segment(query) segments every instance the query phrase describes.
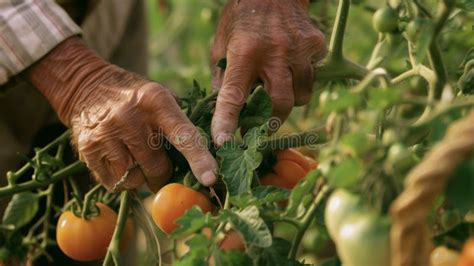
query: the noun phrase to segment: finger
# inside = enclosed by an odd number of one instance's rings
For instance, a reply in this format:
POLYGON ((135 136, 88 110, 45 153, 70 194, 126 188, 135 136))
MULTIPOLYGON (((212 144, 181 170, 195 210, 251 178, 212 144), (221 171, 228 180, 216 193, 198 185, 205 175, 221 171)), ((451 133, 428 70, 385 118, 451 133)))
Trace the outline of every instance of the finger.
POLYGON ((163 143, 161 135, 157 132, 153 132, 151 129, 145 130, 134 130, 130 128, 130 135, 123 139, 123 141, 133 157, 138 163, 145 176, 148 187, 154 192, 163 186, 172 174, 172 165, 162 145, 163 143))
POLYGON ((285 121, 289 115, 294 105, 295 101, 293 89, 292 75, 290 69, 283 64, 280 64, 265 68, 263 75, 265 86, 270 95, 272 99, 273 105, 273 115, 281 120, 281 122, 285 121))
POLYGON ((257 75, 251 57, 246 56, 244 52, 243 55, 238 55, 229 52, 227 58, 228 65, 225 73, 222 87, 220 90, 217 98, 216 107, 211 125, 211 131, 214 142, 219 146, 223 144, 226 141, 231 139, 237 127, 239 114, 249 93, 252 84, 256 79, 257 75))
POLYGON ((304 61, 300 61, 291 65, 291 71, 292 75, 293 87, 295 99, 295 105, 300 106, 308 103, 310 99, 312 94, 313 82, 313 67, 310 62, 302 63, 304 61))
POLYGON ((139 103, 149 113, 152 120, 152 126, 155 128, 161 128, 164 135, 177 150, 182 153, 189 163, 193 173, 203 185, 209 186, 216 182, 217 178, 216 172, 218 168, 217 163, 209 151, 208 146, 205 139, 198 130, 189 120, 174 101, 171 95, 166 88, 156 85, 158 84, 150 83, 143 87, 143 94, 140 96, 139 103))
POLYGON ((221 88, 224 75, 224 69, 218 66, 219 60, 225 59, 228 41, 228 36, 231 31, 231 27, 234 25, 233 20, 234 20, 233 16, 234 12, 231 13, 232 5, 226 5, 222 11, 221 14, 216 32, 215 37, 211 51, 211 63, 212 83, 212 87, 217 90, 221 88))
POLYGON ((140 164, 139 167, 135 167, 135 163, 133 158, 130 152, 126 146, 118 138, 103 145, 105 152, 105 156, 104 160, 107 171, 112 175, 113 179, 113 185, 108 184, 107 188, 110 190, 110 188, 116 192, 126 189, 134 189, 140 186, 145 183, 145 178, 143 173, 140 169, 140 164), (121 185, 116 188, 116 184, 121 181, 121 185), (118 188, 118 191, 114 190, 118 188))

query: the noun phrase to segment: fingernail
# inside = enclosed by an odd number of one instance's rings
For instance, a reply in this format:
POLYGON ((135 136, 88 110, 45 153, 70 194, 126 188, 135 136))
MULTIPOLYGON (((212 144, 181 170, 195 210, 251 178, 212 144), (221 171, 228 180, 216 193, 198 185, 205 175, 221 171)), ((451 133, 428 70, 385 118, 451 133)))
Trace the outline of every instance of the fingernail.
POLYGON ((231 135, 227 133, 221 133, 217 135, 215 139, 216 140, 216 144, 217 146, 221 146, 225 143, 224 142, 228 141, 232 139, 232 135, 231 135))
POLYGON ((217 178, 215 173, 212 171, 208 171, 203 174, 202 173, 201 179, 201 183, 206 186, 209 186, 215 183, 217 178))

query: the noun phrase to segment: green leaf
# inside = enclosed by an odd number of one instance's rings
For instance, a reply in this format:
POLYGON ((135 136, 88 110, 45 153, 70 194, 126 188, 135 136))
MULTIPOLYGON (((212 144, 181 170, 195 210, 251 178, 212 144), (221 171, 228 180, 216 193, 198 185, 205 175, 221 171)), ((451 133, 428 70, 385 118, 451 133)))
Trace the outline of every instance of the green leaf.
POLYGON ((186 245, 189 247, 189 251, 181 260, 177 261, 174 265, 179 266, 187 266, 194 265, 201 266, 206 266, 208 265, 207 261, 212 243, 205 235, 197 234, 190 239, 191 240, 186 241, 186 245))
POLYGON ((270 231, 264 221, 260 216, 258 208, 255 206, 251 206, 241 210, 243 211, 233 212, 227 211, 226 214, 232 224, 234 229, 239 232, 249 246, 263 247, 267 247, 271 246, 272 242, 272 236, 270 231))
POLYGON ((249 96, 246 105, 244 109, 241 113, 239 117, 239 127, 246 129, 257 127, 267 122, 270 118, 272 114, 272 99, 267 93, 261 85, 249 96))
POLYGON ((284 239, 280 238, 274 238, 271 247, 263 249, 260 255, 256 264, 264 266, 266 265, 270 266, 281 265, 289 266, 296 265, 303 265, 303 264, 295 260, 288 259, 288 254, 291 248, 291 243, 284 239))
POLYGON ((370 139, 367 133, 361 132, 355 132, 346 135, 342 138, 341 143, 345 149, 345 150, 349 150, 352 154, 359 156, 363 155, 364 154, 370 150, 374 143, 370 139))
POLYGON ((39 196, 31 192, 22 192, 13 196, 6 209, 3 218, 3 226, 14 226, 15 231, 16 230, 29 223, 33 219, 37 212, 39 207, 39 196))
POLYGON ((358 105, 362 102, 361 96, 357 93, 352 92, 347 90, 342 89, 332 93, 331 94, 327 102, 322 106, 321 111, 324 114, 326 114, 334 111, 337 112, 345 110, 350 107, 354 107, 358 105))
POLYGON ((282 188, 275 187, 269 186, 259 186, 253 189, 252 193, 245 193, 230 198, 231 203, 236 206, 240 208, 244 208, 251 205, 257 206, 261 206, 268 203, 277 202, 282 201, 288 199, 290 192, 289 190, 282 188))
POLYGON ((334 167, 329 170, 328 175, 329 185, 333 187, 337 187, 348 188, 356 184, 360 179, 363 173, 363 167, 362 163, 354 158, 350 157, 346 157, 344 160, 334 167))
POLYGON ((186 236, 203 228, 207 226, 211 226, 212 221, 210 213, 204 214, 200 208, 196 206, 186 211, 181 217, 176 220, 176 224, 180 226, 173 232, 172 237, 175 239, 180 238, 186 236))
POLYGON ((214 253, 213 253, 215 260, 215 265, 217 266, 238 265, 252 265, 252 261, 250 257, 247 254, 237 251, 222 252, 220 249, 215 249, 214 253))
POLYGON ((456 2, 456 6, 460 8, 465 9, 467 11, 474 11, 474 1, 472 0, 459 0, 457 1, 456 2))
POLYGON ((474 210, 474 156, 457 168, 456 172, 452 175, 450 179, 446 190, 446 194, 448 201, 461 211, 464 214, 471 210, 474 210))
POLYGON ((306 177, 302 180, 292 189, 290 194, 289 203, 286 210, 285 215, 291 217, 298 217, 302 214, 300 206, 303 202, 303 200, 307 195, 311 195, 315 187, 316 182, 321 175, 321 173, 319 170, 315 170, 308 173, 306 177))
POLYGON ((224 143, 222 147, 217 152, 217 156, 221 158, 220 167, 220 173, 231 197, 250 191, 251 182, 254 176, 254 172, 262 162, 263 157, 261 153, 257 151, 258 146, 261 140, 266 134, 266 125, 259 128, 252 128, 244 137, 244 143, 248 147, 244 148, 235 141, 233 140, 224 143))
POLYGON ((369 100, 368 105, 373 108, 382 109, 388 108, 389 107, 399 100, 401 96, 401 90, 395 89, 374 89, 369 92, 369 100))

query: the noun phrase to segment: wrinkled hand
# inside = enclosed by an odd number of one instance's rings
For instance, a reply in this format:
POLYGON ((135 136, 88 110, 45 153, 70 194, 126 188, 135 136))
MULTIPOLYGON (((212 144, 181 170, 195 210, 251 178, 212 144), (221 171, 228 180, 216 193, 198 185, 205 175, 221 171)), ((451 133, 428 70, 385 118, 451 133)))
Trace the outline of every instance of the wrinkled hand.
POLYGON ((252 86, 257 81, 263 81, 265 88, 272 98, 274 115, 283 120, 287 118, 293 106, 306 104, 309 100, 312 92, 313 78, 313 63, 322 59, 326 53, 324 36, 312 23, 308 13, 309 0, 230 0, 222 13, 212 50, 211 59, 214 88, 220 89, 215 112, 212 123, 212 133, 214 141, 219 145, 231 138, 236 129, 239 115, 252 86), (216 66, 222 58, 226 58, 227 66, 225 71, 216 66))
POLYGON ((80 157, 104 186, 111 190, 136 160, 140 169, 131 170, 121 189, 130 189, 135 188, 146 182, 151 189, 155 191, 165 183, 172 172, 172 165, 163 146, 162 135, 186 157, 195 176, 206 186, 216 182, 217 163, 208 150, 201 135, 180 109, 172 93, 166 88, 156 83, 150 82, 138 76, 103 61, 85 47, 78 38, 72 38, 65 41, 29 70, 28 76, 32 83, 38 87, 51 103, 57 112, 61 120, 72 128, 73 135, 80 157))

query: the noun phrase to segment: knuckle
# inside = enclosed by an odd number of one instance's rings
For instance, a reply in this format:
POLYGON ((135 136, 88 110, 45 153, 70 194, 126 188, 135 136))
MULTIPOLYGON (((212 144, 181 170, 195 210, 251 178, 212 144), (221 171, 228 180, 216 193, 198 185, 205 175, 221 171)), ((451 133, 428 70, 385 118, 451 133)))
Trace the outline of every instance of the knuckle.
POLYGON ((161 106, 169 104, 170 102, 174 102, 175 100, 173 96, 168 89, 158 84, 154 83, 150 83, 138 89, 137 96, 137 102, 138 108, 148 112, 153 110, 161 106))
POLYGON ((177 123, 171 131, 171 134, 167 138, 172 138, 172 142, 178 149, 183 150, 187 150, 185 151, 191 150, 199 146, 202 137, 199 132, 192 124, 184 122, 180 122, 182 123, 177 123))

